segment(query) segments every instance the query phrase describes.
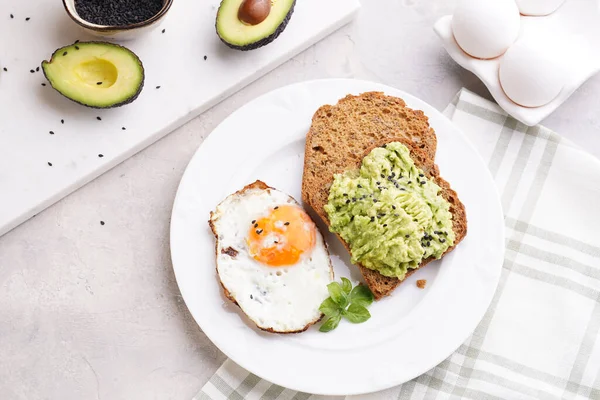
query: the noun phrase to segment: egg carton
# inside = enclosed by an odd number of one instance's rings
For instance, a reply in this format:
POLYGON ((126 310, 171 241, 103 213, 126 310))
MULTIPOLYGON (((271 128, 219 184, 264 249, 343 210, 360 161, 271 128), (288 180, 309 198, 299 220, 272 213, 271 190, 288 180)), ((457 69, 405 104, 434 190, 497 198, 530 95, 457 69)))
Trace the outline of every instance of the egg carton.
POLYGON ((452 15, 442 17, 434 24, 434 30, 441 40, 446 51, 459 65, 475 74, 486 86, 500 107, 517 120, 529 126, 536 125, 559 107, 577 89, 588 79, 600 70, 600 0, 567 0, 557 10, 546 16, 520 16, 520 31, 516 42, 532 37, 547 38, 543 44, 556 52, 555 56, 561 61, 564 75, 564 84, 556 97, 548 103, 539 107, 524 107, 512 101, 503 90, 499 78, 499 69, 504 55, 491 59, 480 59, 472 57, 462 50, 455 40, 452 28, 452 15))

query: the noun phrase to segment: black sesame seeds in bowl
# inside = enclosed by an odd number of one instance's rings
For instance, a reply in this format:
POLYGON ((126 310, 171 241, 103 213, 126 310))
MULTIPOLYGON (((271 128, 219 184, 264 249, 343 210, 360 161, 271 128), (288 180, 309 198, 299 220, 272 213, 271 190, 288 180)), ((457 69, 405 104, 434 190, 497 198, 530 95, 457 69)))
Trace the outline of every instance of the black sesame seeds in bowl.
POLYGON ((63 0, 64 7, 71 19, 90 34, 106 39, 124 40, 133 39, 157 27, 162 21, 172 4, 174 0, 63 0))

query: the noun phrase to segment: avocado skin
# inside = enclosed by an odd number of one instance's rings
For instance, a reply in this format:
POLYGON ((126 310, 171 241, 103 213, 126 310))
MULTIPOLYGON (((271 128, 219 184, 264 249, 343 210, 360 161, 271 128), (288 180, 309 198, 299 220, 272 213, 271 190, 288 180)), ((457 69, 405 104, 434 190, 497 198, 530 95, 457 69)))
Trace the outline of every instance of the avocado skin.
POLYGON ((94 109, 107 109, 120 107, 129 104, 138 98, 144 86, 145 80, 145 70, 142 62, 137 55, 129 49, 114 43, 95 41, 90 41, 86 42, 79 42, 59 48, 52 54, 49 61, 42 61, 41 68, 45 77, 53 88, 64 97, 78 104, 94 109), (118 103, 105 107, 93 106, 71 98, 65 95, 54 87, 52 81, 48 76, 44 67, 44 63, 51 63, 55 57, 66 47, 70 47, 76 44, 94 44, 107 45, 124 49, 134 55, 136 60, 140 67, 141 73, 141 83, 136 93, 128 98, 118 103))
POLYGON ((215 22, 215 28, 220 39, 224 44, 233 49, 244 51, 254 50, 264 46, 274 41, 285 29, 290 20, 293 13, 296 2, 296 0, 294 0, 290 9, 286 16, 277 28, 274 33, 267 37, 256 42, 248 44, 249 45, 240 46, 229 43, 222 38, 219 33, 217 28, 217 24, 215 22))

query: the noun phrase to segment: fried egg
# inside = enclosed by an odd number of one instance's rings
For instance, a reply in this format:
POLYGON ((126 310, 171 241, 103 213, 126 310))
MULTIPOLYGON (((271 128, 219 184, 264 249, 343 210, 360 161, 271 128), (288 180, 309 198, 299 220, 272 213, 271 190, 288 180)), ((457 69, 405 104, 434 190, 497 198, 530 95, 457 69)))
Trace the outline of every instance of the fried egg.
POLYGON ((217 273, 227 297, 239 306, 244 313, 261 329, 272 332, 287 333, 303 331, 323 317, 318 307, 328 296, 327 285, 333 281, 333 270, 324 239, 315 224, 309 216, 290 195, 269 187, 259 180, 224 199, 211 214, 209 223, 216 238, 216 257, 217 273))

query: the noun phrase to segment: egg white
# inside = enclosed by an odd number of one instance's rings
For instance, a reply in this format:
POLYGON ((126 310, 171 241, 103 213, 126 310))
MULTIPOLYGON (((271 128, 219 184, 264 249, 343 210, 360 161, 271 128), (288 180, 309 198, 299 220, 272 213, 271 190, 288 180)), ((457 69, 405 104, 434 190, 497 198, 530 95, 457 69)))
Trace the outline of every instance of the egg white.
POLYGON ((294 265, 279 267, 270 267, 255 260, 248 252, 247 237, 252 221, 267 215, 274 206, 287 204, 299 207, 297 202, 290 196, 280 191, 270 188, 266 189, 251 185, 243 190, 231 195, 219 204, 211 216, 211 223, 217 239, 216 256, 217 271, 221 282, 228 295, 259 328, 270 331, 286 333, 303 331, 323 316, 318 307, 328 296, 327 286, 333 279, 333 271, 326 246, 321 234, 317 228, 315 248, 308 254, 303 254, 300 260, 294 265))

